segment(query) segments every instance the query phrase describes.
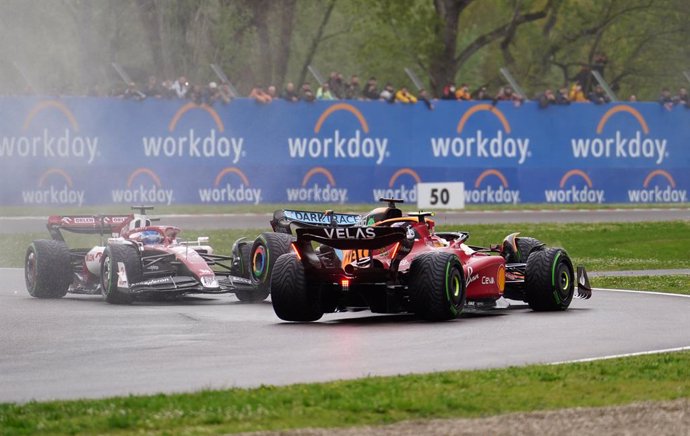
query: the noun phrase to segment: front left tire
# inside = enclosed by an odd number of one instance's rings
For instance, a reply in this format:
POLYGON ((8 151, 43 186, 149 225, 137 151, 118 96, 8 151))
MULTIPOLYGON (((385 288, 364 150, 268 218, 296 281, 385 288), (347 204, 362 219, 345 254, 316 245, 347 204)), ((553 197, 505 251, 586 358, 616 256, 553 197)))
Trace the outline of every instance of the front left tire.
POLYGON ((121 291, 119 284, 125 277, 121 277, 120 272, 120 267, 123 266, 126 279, 128 284, 141 281, 143 276, 143 271, 139 252, 137 247, 127 244, 112 244, 105 249, 102 256, 101 279, 101 288, 105 301, 111 304, 131 304, 134 298, 129 292, 121 291))

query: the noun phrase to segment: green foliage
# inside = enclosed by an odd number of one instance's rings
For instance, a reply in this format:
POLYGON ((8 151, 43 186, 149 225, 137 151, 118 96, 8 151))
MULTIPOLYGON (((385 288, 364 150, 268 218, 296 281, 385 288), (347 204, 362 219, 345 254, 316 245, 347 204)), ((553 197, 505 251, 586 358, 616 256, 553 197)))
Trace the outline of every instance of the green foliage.
POLYGON ((25 404, 0 404, 0 425, 4 435, 121 434, 171 435, 208 434, 317 427, 380 425, 406 420, 435 418, 474 417, 570 407, 598 407, 642 401, 670 400, 690 397, 690 351, 669 354, 649 355, 620 359, 563 365, 541 365, 477 371, 460 371, 389 377, 373 377, 357 380, 281 387, 263 386, 253 389, 236 389, 176 395, 134 396, 108 399, 49 402, 33 402, 25 404))
POLYGON ((217 80, 207 64, 218 63, 245 95, 256 82, 282 87, 286 81, 297 82, 309 62, 325 74, 332 71, 378 77, 380 82, 392 82, 394 86, 411 85, 402 68, 411 67, 427 85, 430 78, 468 82, 472 88, 488 83, 493 91, 504 82, 497 70, 506 65, 531 96, 547 86, 554 87, 571 80, 583 65, 591 64, 595 52, 604 51, 610 59, 604 74, 623 100, 633 93, 645 99, 655 99, 661 86, 676 88, 684 84, 682 74, 689 51, 688 7, 685 0, 534 0, 515 2, 496 0, 473 1, 459 11, 456 41, 443 41, 444 25, 455 17, 438 5, 461 4, 447 0, 364 0, 336 1, 332 15, 324 21, 332 1, 200 0, 189 1, 127 0, 66 0, 49 2, 37 0, 6 0, 0 3, 0 49, 6 54, 0 66, 0 93, 14 93, 28 86, 12 62, 16 62, 39 93, 52 94, 103 93, 123 85, 109 64, 118 61, 139 84, 151 73, 168 80, 185 73, 195 84, 217 80), (508 31, 511 19, 541 11, 545 15, 508 31), (454 59, 484 36, 499 31, 457 63, 454 59), (456 45, 454 56, 443 56, 444 50, 451 43, 456 45), (324 22, 324 31, 320 38, 317 31, 324 22), (288 41, 287 51, 281 44, 288 41))

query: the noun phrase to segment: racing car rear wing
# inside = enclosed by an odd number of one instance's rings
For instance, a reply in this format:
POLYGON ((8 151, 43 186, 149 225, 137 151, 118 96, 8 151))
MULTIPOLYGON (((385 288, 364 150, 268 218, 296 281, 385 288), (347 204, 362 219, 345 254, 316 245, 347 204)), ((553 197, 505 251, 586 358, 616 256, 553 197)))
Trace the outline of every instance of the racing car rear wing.
POLYGON ((337 249, 350 250, 355 249, 372 250, 388 246, 404 240, 407 236, 406 230, 398 227, 394 228, 390 227, 340 227, 306 228, 296 229, 298 244, 307 243, 312 241, 326 245, 337 249))
POLYGON ((320 212, 316 211, 285 210, 276 210, 270 223, 275 232, 287 233, 291 233, 291 223, 298 227, 323 226, 328 226, 347 227, 356 225, 360 222, 361 216, 356 214, 336 213, 329 211, 320 212))
POLYGON ((64 216, 54 215, 49 217, 47 227, 53 239, 62 240, 61 230, 65 230, 73 233, 88 234, 99 234, 118 233, 133 217, 132 213, 127 215, 78 215, 64 216))

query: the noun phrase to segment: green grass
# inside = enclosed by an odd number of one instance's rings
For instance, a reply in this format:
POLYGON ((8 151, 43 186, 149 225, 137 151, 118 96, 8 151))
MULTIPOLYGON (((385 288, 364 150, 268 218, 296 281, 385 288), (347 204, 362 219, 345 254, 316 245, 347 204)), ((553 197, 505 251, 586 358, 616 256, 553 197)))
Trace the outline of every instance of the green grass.
POLYGON ((619 276, 615 277, 597 277, 590 280, 593 287, 616 289, 626 289, 644 291, 650 291, 690 295, 690 275, 667 275, 662 276, 646 276, 624 277, 619 276))
MULTIPOLYGON (((507 234, 518 231, 525 236, 533 236, 550 245, 565 247, 575 263, 584 265, 591 271, 687 268, 690 264, 690 222, 686 221, 670 222, 620 223, 570 224, 505 224, 450 226, 439 226, 439 230, 465 230, 471 233, 469 244, 485 246, 500 243, 507 234)), ((0 267, 23 267, 23 258, 27 245, 34 239, 49 237, 46 232, 29 234, 0 234, 0 267)), ((253 238, 262 230, 256 229, 247 230, 186 230, 180 235, 184 238, 194 239, 198 236, 210 236, 212 244, 218 253, 229 253, 233 241, 242 236, 253 238)), ((81 236, 76 238, 72 237, 73 244, 93 245, 98 242, 98 238, 81 236)), ((269 230, 267 219, 263 231, 269 230)))
POLYGON ((266 386, 254 389, 236 389, 177 395, 136 396, 88 401, 64 401, 22 404, 0 404, 0 432, 6 436, 20 435, 139 434, 154 435, 223 434, 232 432, 289 429, 308 427, 337 427, 386 424, 406 420, 439 418, 478 417, 515 412, 524 412, 572 407, 595 407, 626 404, 641 401, 690 398, 690 351, 681 352, 565 365, 541 365, 477 371, 461 371, 390 377, 374 377, 357 380, 281 387, 266 386))

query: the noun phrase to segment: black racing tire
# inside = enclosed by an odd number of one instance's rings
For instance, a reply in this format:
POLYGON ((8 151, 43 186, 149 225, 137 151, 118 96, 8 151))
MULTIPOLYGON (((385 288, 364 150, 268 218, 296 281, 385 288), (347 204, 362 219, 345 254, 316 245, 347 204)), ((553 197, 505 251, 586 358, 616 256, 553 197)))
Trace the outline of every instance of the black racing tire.
POLYGON ((410 267, 408 283, 411 311, 427 321, 440 321, 453 319, 459 316, 465 304, 466 296, 466 284, 461 263, 459 259, 455 254, 446 252, 431 252, 421 254, 414 259, 410 267))
POLYGON ((236 259, 233 259, 233 264, 230 271, 231 274, 238 277, 249 278, 250 274, 251 252, 251 244, 244 242, 236 245, 233 249, 232 256, 236 259))
POLYGON ((286 321, 306 322, 319 320, 323 315, 320 302, 317 293, 310 291, 306 281, 304 267, 295 253, 281 255, 275 263, 272 275, 272 291, 271 298, 274 311, 279 318, 286 321))
POLYGON ((143 277, 143 272, 140 254, 137 247, 127 244, 112 244, 105 248, 102 256, 101 273, 101 288, 105 301, 111 304, 131 304, 134 299, 133 295, 127 292, 120 291, 118 287, 119 271, 118 264, 123 262, 128 283, 135 283, 141 281, 143 277))
MULTIPOLYGON (((251 245, 247 244, 244 244, 239 247, 239 260, 237 269, 233 270, 232 274, 240 277, 249 278, 251 273, 250 269, 251 267, 251 245)), ((242 302, 262 302, 267 298, 270 292, 269 288, 261 289, 258 288, 251 291, 239 290, 235 292, 237 299, 242 302)))
POLYGON ((526 263, 532 251, 536 250, 543 249, 544 243, 535 238, 529 237, 516 237, 517 253, 511 255, 506 258, 506 263, 526 263))
POLYGON ((249 270, 249 277, 256 287, 258 296, 263 295, 262 300, 266 298, 271 292, 271 278, 274 265, 280 256, 291 251, 291 244, 296 238, 291 235, 282 233, 266 232, 259 235, 254 242, 251 248, 249 270))
POLYGON ((527 261, 525 277, 525 295, 527 303, 535 311, 562 311, 567 309, 572 301, 575 289, 575 277, 572 262, 566 251, 560 248, 548 248, 548 249, 533 251, 527 261))
POLYGON ((64 297, 68 291, 69 287, 73 280, 73 269, 72 269, 69 249, 64 242, 53 240, 36 240, 29 245, 25 257, 25 281, 28 293, 34 297, 47 299, 64 297))

